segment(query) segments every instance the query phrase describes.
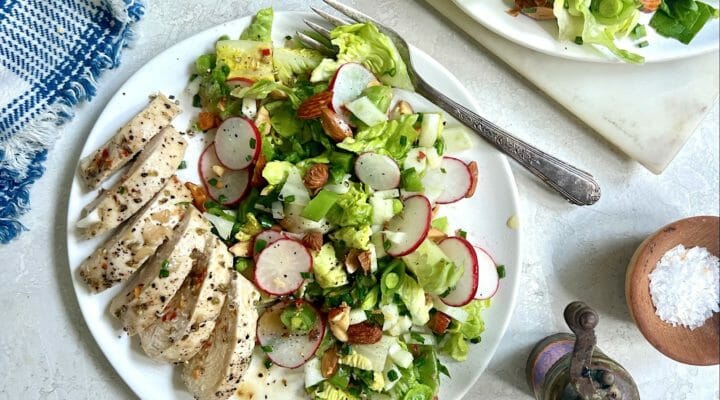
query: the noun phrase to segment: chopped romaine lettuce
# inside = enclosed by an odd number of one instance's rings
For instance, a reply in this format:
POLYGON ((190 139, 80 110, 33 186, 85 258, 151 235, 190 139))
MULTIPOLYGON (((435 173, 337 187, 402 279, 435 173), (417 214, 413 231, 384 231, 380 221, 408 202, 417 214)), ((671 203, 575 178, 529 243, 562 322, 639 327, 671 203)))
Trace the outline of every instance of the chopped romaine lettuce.
POLYGON ((580 37, 583 43, 600 45, 605 47, 621 60, 631 63, 644 63, 644 57, 624 49, 619 48, 615 43, 615 38, 627 36, 637 23, 639 16, 636 3, 632 0, 605 0, 601 1, 585 0, 554 0, 554 11, 559 28, 559 36, 561 40, 575 41, 580 37), (601 6, 600 3, 608 2, 609 6, 601 6))
POLYGON ((293 83, 295 77, 301 75, 308 75, 319 65, 323 58, 322 54, 313 49, 299 48, 300 49, 284 48, 275 48, 273 56, 273 60, 277 75, 278 80, 284 84, 289 85, 293 83))
POLYGON ((356 400, 357 398, 349 393, 327 382, 323 382, 314 392, 314 399, 327 400, 356 400))
POLYGON ((424 291, 422 288, 412 277, 405 275, 402 280, 397 293, 404 304, 410 313, 414 324, 419 325, 423 325, 429 321, 429 312, 432 307, 432 302, 427 299, 424 291))
POLYGON ((284 161, 271 161, 266 164, 262 172, 262 176, 268 183, 268 184, 277 186, 283 183, 287 178, 290 172, 294 167, 291 163, 284 161))
POLYGON ((266 8, 258 11, 250 25, 244 30, 240 36, 240 39, 245 40, 267 42, 271 42, 272 25, 274 13, 272 8, 266 8))
POLYGON ((332 233, 333 240, 343 243, 346 247, 367 250, 372 232, 370 225, 363 225, 359 227, 347 226, 332 233))
POLYGON ((346 273, 336 256, 334 248, 331 243, 325 243, 319 251, 312 251, 313 263, 313 273, 318 284, 323 288, 339 287, 348 283, 348 278, 346 273))
POLYGON ((417 278, 419 283, 426 292, 433 294, 440 295, 444 293, 455 285, 462 275, 463 271, 463 267, 454 264, 442 251, 435 243, 427 238, 416 250, 402 258, 409 270, 413 272, 417 278))
POLYGON ((381 112, 386 113, 388 109, 393 96, 392 89, 390 86, 380 85, 374 85, 367 88, 363 90, 362 95, 367 97, 381 112))
POLYGON ((235 239, 242 242, 248 241, 263 230, 261 225, 253 213, 249 212, 245 216, 245 222, 239 227, 238 231, 235 235, 235 239))
POLYGON ((360 184, 352 184, 347 192, 339 196, 335 204, 327 214, 327 218, 330 223, 343 227, 348 226, 369 225, 371 222, 372 212, 372 208, 368 201, 368 197, 366 193, 360 189, 360 184))
POLYGON ((449 328, 441 345, 441 350, 457 361, 464 361, 467 357, 469 347, 466 341, 472 341, 479 340, 481 335, 485 328, 483 320, 481 315, 481 311, 490 306, 490 300, 474 300, 462 308, 468 313, 468 319, 464 322, 453 320, 449 328))
POLYGON ((367 127, 359 130, 354 138, 347 138, 337 145, 338 147, 358 154, 363 152, 372 151, 390 156, 399 161, 403 160, 408 152, 413 147, 413 143, 417 140, 418 133, 413 126, 417 120, 418 114, 404 116, 397 120, 386 121, 371 127, 367 127))

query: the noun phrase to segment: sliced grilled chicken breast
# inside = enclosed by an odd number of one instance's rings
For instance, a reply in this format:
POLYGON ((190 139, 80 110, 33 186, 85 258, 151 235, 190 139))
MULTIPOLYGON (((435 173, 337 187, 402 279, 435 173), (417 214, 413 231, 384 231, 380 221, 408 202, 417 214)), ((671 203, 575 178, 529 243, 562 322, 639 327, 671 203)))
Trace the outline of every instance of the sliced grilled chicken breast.
POLYGON ((173 230, 181 220, 192 199, 190 192, 177 177, 173 176, 167 183, 135 216, 122 226, 121 230, 110 238, 90 255, 81 265, 79 271, 80 276, 88 285, 92 291, 98 293, 128 279, 157 249, 163 242, 169 238, 173 230))
POLYGON ((128 219, 150 201, 176 171, 183 158, 187 143, 172 126, 168 126, 151 140, 121 180, 108 190, 102 191, 96 199, 84 208, 84 218, 77 222, 78 228, 82 229, 85 237, 93 237, 116 227, 128 219))
POLYGON ((197 263, 202 263, 206 240, 211 229, 209 224, 195 208, 188 208, 184 218, 174 231, 172 235, 140 269, 133 277, 125 288, 112 301, 110 305, 110 312, 122 321, 124 329, 131 335, 141 332, 161 317, 166 306, 177 292, 185 279, 197 263))
POLYGON ((235 393, 250 362, 255 342, 257 320, 258 316, 255 304, 259 298, 259 294, 253 285, 246 279, 239 274, 233 272, 230 291, 212 334, 197 354, 184 365, 182 377, 191 393, 199 400, 222 400, 230 398, 235 393))
POLYGON ((142 346, 146 354, 152 358, 163 361, 174 362, 187 361, 199 351, 204 341, 206 341, 214 329, 216 320, 224 303, 229 286, 233 258, 222 241, 209 232, 205 252, 205 260, 195 266, 178 291, 164 310, 160 319, 139 334, 142 346))
POLYGON ((117 131, 115 135, 98 149, 81 160, 80 165, 80 176, 89 187, 94 189, 109 176, 120 169, 128 162, 157 134, 169 124, 174 117, 180 113, 180 107, 162 94, 157 94, 143 110, 117 131))

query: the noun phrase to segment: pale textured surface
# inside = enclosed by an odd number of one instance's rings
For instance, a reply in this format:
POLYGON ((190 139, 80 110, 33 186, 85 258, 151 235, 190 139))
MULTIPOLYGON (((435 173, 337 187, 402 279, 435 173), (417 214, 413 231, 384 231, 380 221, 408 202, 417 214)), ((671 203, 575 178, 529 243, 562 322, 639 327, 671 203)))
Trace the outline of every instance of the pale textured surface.
MULTIPOLYGON (((424 4, 408 0, 364 1, 350 2, 399 30, 411 42, 437 59, 458 77, 476 97, 484 115, 523 138, 594 173, 603 186, 603 199, 592 208, 577 208, 565 203, 520 169, 515 170, 521 197, 525 256, 523 289, 509 330, 492 363, 465 399, 491 398, 501 400, 530 399, 524 379, 524 363, 532 345, 546 335, 567 329, 561 319, 563 306, 578 298, 596 307, 600 313, 599 346, 630 370, 638 383, 643 399, 706 400, 718 398, 718 367, 697 368, 675 363, 651 348, 630 320, 623 296, 624 269, 633 251, 645 236, 664 224, 690 215, 719 214, 718 149, 718 109, 716 104, 678 157, 661 176, 655 176, 619 153, 593 132, 465 36, 449 26, 424 4)), ((103 357, 80 316, 68 270, 64 235, 68 192, 82 144, 93 123, 115 90, 147 60, 177 41, 217 23, 247 14, 271 1, 168 1, 153 1, 138 28, 140 35, 133 49, 126 51, 121 68, 104 74, 95 101, 80 107, 73 122, 62 128, 64 133, 49 157, 47 174, 32 189, 33 210, 22 219, 31 231, 0 250, 5 279, 0 282, 0 309, 4 311, 0 342, 0 399, 121 399, 134 397, 103 357)), ((274 2, 277 9, 301 9, 307 1, 274 2)))

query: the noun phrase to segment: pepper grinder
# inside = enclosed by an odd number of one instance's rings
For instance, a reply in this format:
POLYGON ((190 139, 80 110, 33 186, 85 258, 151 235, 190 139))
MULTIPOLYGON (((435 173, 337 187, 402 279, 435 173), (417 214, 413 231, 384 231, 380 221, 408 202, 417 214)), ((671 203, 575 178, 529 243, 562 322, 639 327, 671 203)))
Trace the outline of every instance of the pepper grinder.
POLYGON ((574 334, 560 333, 547 337, 536 344, 529 357, 526 368, 528 383, 537 400, 640 400, 639 392, 631 375, 618 363, 604 354, 596 345, 596 336, 594 330, 600 320, 597 312, 584 303, 577 301, 571 303, 565 308, 564 317, 568 326, 574 334))

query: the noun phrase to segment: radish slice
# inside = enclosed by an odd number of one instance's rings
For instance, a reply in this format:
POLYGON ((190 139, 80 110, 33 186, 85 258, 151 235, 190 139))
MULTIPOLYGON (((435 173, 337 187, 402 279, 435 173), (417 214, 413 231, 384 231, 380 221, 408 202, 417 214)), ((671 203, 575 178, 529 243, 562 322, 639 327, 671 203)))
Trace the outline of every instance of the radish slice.
POLYGON ((250 171, 246 170, 225 170, 222 176, 218 176, 212 168, 221 166, 221 163, 217 157, 214 144, 210 144, 203 152, 200 158, 199 167, 199 173, 203 184, 210 197, 214 200, 228 206, 238 203, 245 195, 249 187, 250 175, 250 171), (211 184, 212 179, 215 184, 211 184))
POLYGON ((394 217, 387 223, 383 235, 385 240, 386 238, 391 245, 385 252, 394 257, 400 257, 408 254, 415 250, 426 238, 430 227, 431 219, 431 207, 430 203, 426 197, 418 195, 405 198, 403 211, 394 217), (405 235, 393 235, 393 233, 402 233, 405 235), (394 241, 389 240, 390 236, 397 240, 394 241))
POLYGON ((463 274, 452 291, 446 296, 441 298, 442 302, 448 305, 458 307, 468 304, 474 297, 478 288, 478 258, 474 249, 471 244, 461 237, 448 237, 440 242, 438 246, 456 265, 463 267, 463 274))
POLYGON ((355 173, 360 181, 368 185, 375 190, 386 190, 398 187, 400 182, 401 172, 396 162, 391 158, 385 155, 371 152, 366 152, 358 156, 354 165, 355 173))
POLYGON ((296 368, 301 366, 313 356, 323 339, 325 331, 325 324, 320 314, 311 304, 301 300, 290 302, 281 302, 265 310, 258 320, 257 337, 260 345, 268 348, 267 356, 277 365, 288 368, 296 368), (316 325, 306 334, 302 335, 294 333, 286 328, 280 318, 283 311, 287 307, 295 307, 298 306, 309 306, 316 312, 316 325))
POLYGON ((291 239, 279 239, 263 249, 258 256, 254 273, 254 280, 258 287, 268 293, 274 295, 284 295, 292 293, 300 287, 304 280, 301 273, 310 271, 312 267, 312 258, 306 247, 299 242, 291 239))
POLYGON ((260 149, 260 137, 259 132, 252 122, 243 118, 236 117, 225 120, 218 128, 215 140, 217 155, 222 164, 228 168, 234 170, 244 169, 250 166, 259 155, 260 149))
POLYGON ((474 297, 477 299, 488 299, 494 296, 499 287, 499 277, 497 271, 497 265, 490 255, 483 249, 475 246, 478 263, 478 286, 474 297))
POLYGON ((377 81, 376 77, 370 71, 360 64, 356 63, 346 63, 339 67, 330 83, 329 88, 333 93, 331 105, 332 110, 339 114, 348 115, 343 106, 347 103, 357 99, 361 95, 363 90, 372 82, 377 81))
POLYGON ((435 198, 435 202, 439 204, 446 204, 455 202, 465 198, 472 184, 472 175, 467 165, 462 161, 458 159, 450 157, 443 157, 439 168, 427 170, 422 180, 423 185, 426 190, 436 190, 440 191, 439 195, 435 198))
MULTIPOLYGON (((258 248, 264 248, 280 239, 289 239, 291 238, 281 231, 271 230, 266 230, 256 235, 256 236, 253 242, 253 249, 258 248), (261 245, 261 240, 264 241, 264 245, 261 245)), ((256 259, 260 252, 259 250, 255 255, 256 259)))

